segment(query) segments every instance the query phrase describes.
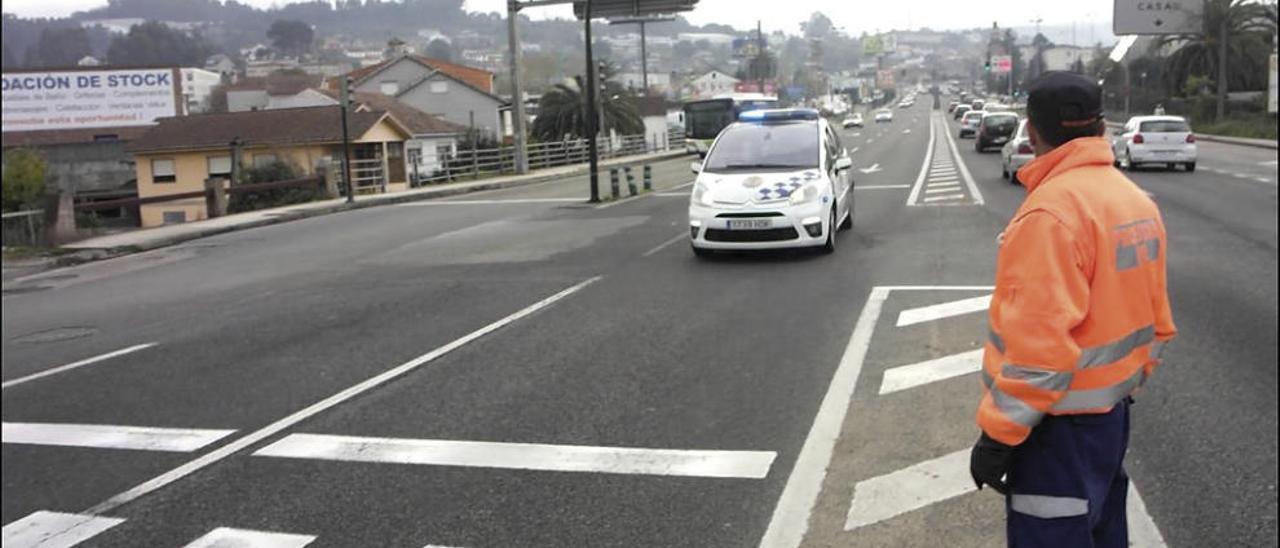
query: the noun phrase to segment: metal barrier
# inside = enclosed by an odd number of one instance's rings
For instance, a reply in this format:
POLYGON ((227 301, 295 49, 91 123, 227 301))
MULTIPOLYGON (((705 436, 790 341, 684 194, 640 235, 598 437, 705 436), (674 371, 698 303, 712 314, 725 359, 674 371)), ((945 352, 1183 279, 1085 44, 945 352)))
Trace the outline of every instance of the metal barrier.
POLYGON ((43 246, 46 238, 45 221, 45 210, 27 210, 7 213, 2 214, 2 235, 3 245, 7 247, 14 246, 39 247, 43 246))

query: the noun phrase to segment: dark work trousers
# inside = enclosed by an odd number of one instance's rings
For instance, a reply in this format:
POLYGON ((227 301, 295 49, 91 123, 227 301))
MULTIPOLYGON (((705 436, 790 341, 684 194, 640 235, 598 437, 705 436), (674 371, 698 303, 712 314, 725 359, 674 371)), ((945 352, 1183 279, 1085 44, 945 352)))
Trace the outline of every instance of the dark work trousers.
POLYGON ((1008 474, 1010 494, 1006 499, 1008 546, 1016 548, 1041 547, 1088 548, 1128 548, 1126 501, 1129 480, 1123 466, 1130 430, 1130 400, 1126 398, 1106 413, 1089 415, 1047 416, 1034 428, 1026 441, 1016 449, 1013 466, 1008 474))

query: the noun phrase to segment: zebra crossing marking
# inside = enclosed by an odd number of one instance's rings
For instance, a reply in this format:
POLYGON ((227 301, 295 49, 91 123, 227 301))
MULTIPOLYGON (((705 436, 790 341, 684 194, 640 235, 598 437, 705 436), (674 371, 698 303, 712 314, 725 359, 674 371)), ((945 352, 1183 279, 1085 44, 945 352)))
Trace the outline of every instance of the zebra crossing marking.
POLYGON ((184 548, 303 548, 318 538, 312 535, 308 535, 219 527, 184 546, 184 548))
POLYGON ((7 548, 69 548, 122 523, 126 519, 83 514, 76 514, 45 511, 38 511, 5 525, 0 533, 0 544, 7 548))
POLYGON ((977 372, 981 370, 983 349, 978 349, 885 370, 879 394, 883 395, 955 377, 977 372))

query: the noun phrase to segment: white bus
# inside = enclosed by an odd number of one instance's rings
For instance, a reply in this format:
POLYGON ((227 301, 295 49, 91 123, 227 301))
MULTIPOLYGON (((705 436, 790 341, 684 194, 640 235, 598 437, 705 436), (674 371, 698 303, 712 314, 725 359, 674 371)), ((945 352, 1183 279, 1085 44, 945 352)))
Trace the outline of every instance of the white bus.
POLYGON ((779 107, 777 96, 759 93, 732 93, 708 99, 688 101, 684 105, 684 123, 687 152, 697 152, 701 156, 705 156, 711 144, 723 129, 737 120, 739 114, 744 111, 775 108, 779 107))

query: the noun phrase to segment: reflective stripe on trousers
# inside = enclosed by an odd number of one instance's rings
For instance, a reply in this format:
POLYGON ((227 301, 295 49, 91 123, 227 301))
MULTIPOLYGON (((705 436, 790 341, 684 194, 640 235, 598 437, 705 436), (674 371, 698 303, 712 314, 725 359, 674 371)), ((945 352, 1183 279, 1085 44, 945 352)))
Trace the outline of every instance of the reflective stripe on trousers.
POLYGON ((1055 496, 1020 494, 1011 494, 1010 499, 1010 509, 1015 512, 1041 518, 1048 519, 1086 515, 1088 511, 1088 500, 1083 498, 1055 496))

